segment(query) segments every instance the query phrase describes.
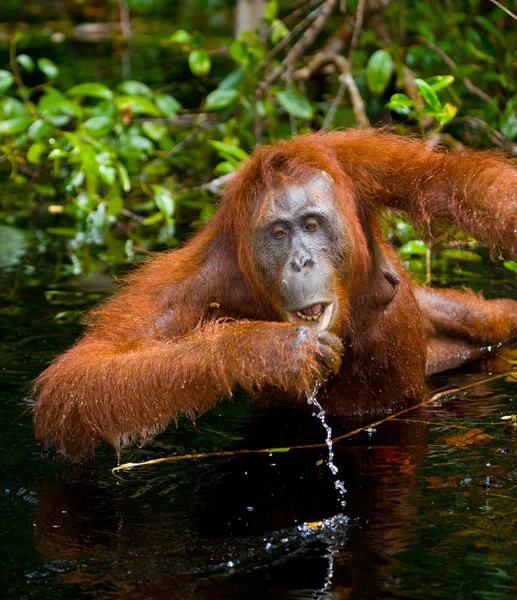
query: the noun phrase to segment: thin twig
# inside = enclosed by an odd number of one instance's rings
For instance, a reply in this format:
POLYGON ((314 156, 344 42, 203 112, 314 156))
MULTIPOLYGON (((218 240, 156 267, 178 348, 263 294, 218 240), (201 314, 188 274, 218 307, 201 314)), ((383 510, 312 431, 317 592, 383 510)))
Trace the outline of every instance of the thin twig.
POLYGON ((336 4, 336 0, 326 0, 320 9, 320 13, 309 28, 305 32, 299 40, 292 47, 280 65, 273 69, 263 82, 259 84, 262 91, 269 88, 294 62, 314 40, 321 30, 326 21, 330 16, 336 4))
POLYGON ((118 0, 120 19, 120 25, 123 37, 125 41, 125 48, 122 54, 121 62, 122 62, 123 75, 126 79, 131 76, 131 50, 132 34, 130 16, 129 8, 126 0, 118 0))
POLYGON ((306 80, 310 78, 314 72, 316 72, 330 62, 334 63, 337 68, 341 73, 338 79, 339 83, 345 85, 348 90, 356 122, 360 128, 365 128, 369 127, 369 122, 366 114, 365 105, 351 73, 349 61, 341 55, 325 53, 317 53, 307 66, 297 71, 296 75, 299 79, 306 80))
POLYGON ((198 192, 204 190, 213 194, 219 196, 223 193, 224 187, 235 175, 235 173, 227 173, 226 175, 222 175, 213 179, 202 185, 196 186, 198 187, 184 188, 177 191, 181 194, 188 192, 198 192))
POLYGON ((490 0, 492 3, 501 9, 505 12, 515 20, 517 21, 517 16, 504 6, 501 4, 496 0, 490 0))
POLYGON ((283 21, 286 25, 287 24, 292 21, 297 21, 299 16, 311 8, 317 5, 322 3, 322 0, 310 0, 310 1, 297 8, 284 18, 283 21))
POLYGON ((432 253, 431 246, 428 244, 426 248, 426 278, 423 284, 425 286, 429 285, 431 283, 432 277, 432 270, 431 263, 432 253))
MULTIPOLYGON (((449 56, 438 46, 432 42, 421 36, 417 36, 417 40, 419 41, 431 49, 452 69, 456 69, 457 65, 453 59, 449 56)), ((462 80, 465 86, 472 94, 477 96, 484 101, 488 103, 493 99, 477 86, 467 77, 463 77, 462 80)))
POLYGON ((411 411, 437 401, 448 395, 461 393, 467 390, 492 381, 504 378, 516 372, 516 368, 510 370, 467 385, 456 388, 450 388, 436 393, 429 398, 413 406, 408 407, 371 424, 356 429, 333 439, 332 442, 335 443, 348 438, 367 429, 376 427, 388 421, 390 421, 398 417, 411 411))
POLYGON ((356 15, 353 34, 352 37, 348 56, 348 60, 351 61, 354 52, 357 46, 362 29, 363 22, 364 18, 364 13, 366 2, 366 0, 359 0, 356 15))
POLYGON ((16 51, 17 39, 15 35, 10 43, 9 54, 9 58, 10 66, 12 71, 20 94, 23 100, 24 104, 32 115, 36 114, 34 106, 30 100, 30 96, 24 84, 18 64, 16 51))
POLYGON ((272 59, 277 55, 279 51, 289 44, 289 43, 297 34, 308 26, 318 15, 319 9, 316 9, 307 15, 302 20, 298 22, 296 26, 272 48, 260 64, 262 68, 268 65, 272 59))
POLYGON ((368 128, 370 124, 367 116, 366 115, 365 104, 350 71, 347 71, 341 75, 348 89, 355 119, 360 128, 368 128))
POLYGON ((173 147, 167 154, 169 158, 173 156, 179 152, 187 145, 191 142, 205 129, 212 125, 216 124, 222 120, 226 120, 235 114, 240 109, 234 108, 227 112, 218 116, 217 118, 207 120, 199 125, 189 134, 180 142, 173 147))
MULTIPOLYGON (((292 92, 293 82, 293 68, 291 63, 286 72, 286 88, 288 92, 292 92)), ((298 128, 296 120, 294 116, 289 112, 289 117, 291 129, 291 134, 295 135, 298 134, 298 128)))
POLYGON ((517 144, 511 142, 499 131, 478 117, 467 116, 459 117, 454 121, 457 123, 465 123, 479 130, 483 130, 490 140, 495 146, 513 154, 517 156, 517 144))
POLYGON ((122 208, 121 211, 122 214, 128 217, 136 222, 141 223, 145 220, 145 217, 144 217, 133 212, 125 208, 122 208))
POLYGON ((120 16, 120 24, 122 33, 125 40, 128 41, 131 39, 132 35, 130 16, 129 9, 126 0, 118 0, 120 16))
MULTIPOLYGON (((186 460, 190 460, 248 454, 282 453, 294 450, 303 450, 327 447, 327 442, 314 444, 290 446, 288 447, 279 447, 255 449, 246 449, 201 453, 188 454, 166 457, 135 463, 125 463, 111 469, 113 475, 121 479, 117 474, 119 471, 123 471, 137 467, 154 465, 169 462, 176 462, 186 460)), ((498 374, 470 384, 456 388, 450 388, 436 393, 422 402, 404 409, 377 421, 363 426, 332 439, 332 445, 336 443, 371 428, 376 427, 388 421, 397 419, 398 417, 411 411, 437 401, 448 395, 461 393, 465 391, 492 381, 504 378, 510 375, 517 373, 517 369, 512 369, 502 373, 498 374)))
MULTIPOLYGON (((147 117, 131 119, 129 123, 144 123, 149 122, 154 123, 167 124, 187 128, 192 128, 194 119, 201 117, 199 113, 180 115, 177 117, 156 117, 147 117)), ((207 115, 207 121, 216 122, 218 118, 211 115, 207 115)), ((201 116, 205 114, 203 112, 201 116)))
POLYGON ((339 78, 339 87, 335 97, 325 117, 322 127, 325 129, 329 127, 332 123, 334 117, 340 104, 343 99, 347 86, 346 80, 339 78))

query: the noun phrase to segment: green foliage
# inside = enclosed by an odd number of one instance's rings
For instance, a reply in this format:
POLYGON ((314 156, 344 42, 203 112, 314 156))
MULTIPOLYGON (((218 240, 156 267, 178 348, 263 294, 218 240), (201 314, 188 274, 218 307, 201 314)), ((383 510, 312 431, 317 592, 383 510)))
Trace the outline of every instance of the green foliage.
POLYGON ((380 95, 385 91, 392 77, 394 69, 394 64, 390 54, 385 50, 377 50, 369 59, 366 70, 368 87, 373 94, 380 95))
POLYGON ((433 76, 427 80, 415 79, 415 84, 418 90, 418 94, 414 98, 410 98, 404 94, 399 93, 393 95, 386 106, 393 111, 401 115, 407 116, 414 119, 419 123, 422 133, 425 131, 424 119, 429 116, 437 123, 432 133, 437 133, 454 118, 457 112, 457 107, 449 103, 442 104, 436 92, 443 89, 454 83, 454 77, 450 76, 433 76))
MULTIPOLYGON (((271 0, 265 6, 266 29, 259 33, 246 30, 235 40, 228 26, 227 37, 209 37, 210 28, 200 20, 197 30, 190 19, 178 19, 176 32, 164 31, 147 42, 149 49, 160 48, 174 67, 164 85, 156 86, 145 70, 116 81, 68 77, 68 86, 63 74, 66 69, 61 56, 45 56, 20 33, 14 37, 0 68, 0 174, 3 184, 0 217, 17 230, 30 225, 37 214, 39 234, 61 241, 68 249, 73 269, 81 269, 81 254, 89 244, 98 244, 101 260, 133 256, 133 245, 146 248, 148 239, 165 246, 178 243, 176 225, 199 224, 213 213, 214 198, 201 185, 219 176, 232 173, 256 145, 324 126, 354 127, 361 109, 372 124, 388 122, 399 132, 415 132, 434 142, 488 146, 496 142, 508 152, 517 138, 517 85, 514 80, 517 45, 513 19, 494 6, 480 7, 478 0, 434 4, 422 1, 393 0, 372 19, 367 11, 349 69, 362 103, 359 112, 350 89, 344 83, 341 59, 350 54, 350 39, 345 37, 337 58, 312 71, 311 60, 339 32, 343 18, 335 12, 312 45, 294 57, 289 54, 314 21, 309 7, 298 9, 297 18, 286 18, 294 10, 289 4, 271 0)), ((427 244, 401 220, 388 231, 404 259, 421 269, 429 258, 427 244)), ((453 261, 454 252, 462 250, 462 260, 473 261, 471 241, 462 238, 463 248, 434 245, 431 253, 453 261)), ((127 5, 138 14, 146 14, 136 0, 127 5)), ((511 260, 504 265, 511 272, 516 272, 511 260)))
POLYGON ((313 108, 309 102, 301 94, 285 91, 281 91, 276 94, 279 105, 290 115, 303 119, 311 119, 314 113, 313 108))

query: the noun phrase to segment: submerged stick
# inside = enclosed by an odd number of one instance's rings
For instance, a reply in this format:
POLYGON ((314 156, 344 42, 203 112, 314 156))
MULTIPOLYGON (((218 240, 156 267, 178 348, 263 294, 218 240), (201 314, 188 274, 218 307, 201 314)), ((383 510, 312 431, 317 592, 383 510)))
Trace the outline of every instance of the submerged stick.
MULTIPOLYGON (((327 447, 327 441, 322 443, 269 448, 233 450, 202 453, 187 454, 165 457, 134 463, 125 463, 111 469, 112 474, 117 478, 123 479, 117 475, 118 472, 132 469, 138 467, 153 465, 166 462, 176 462, 184 460, 189 460, 229 456, 234 456, 244 454, 279 453, 288 452, 292 450, 301 450, 327 447)), ((450 388, 434 394, 430 397, 417 404, 387 416, 381 419, 358 428, 336 437, 332 439, 332 445, 345 439, 349 438, 370 428, 376 427, 388 421, 396 419, 402 415, 418 408, 429 404, 451 394, 457 394, 492 381, 508 377, 508 376, 517 374, 517 369, 512 369, 469 384, 455 388, 450 388)))

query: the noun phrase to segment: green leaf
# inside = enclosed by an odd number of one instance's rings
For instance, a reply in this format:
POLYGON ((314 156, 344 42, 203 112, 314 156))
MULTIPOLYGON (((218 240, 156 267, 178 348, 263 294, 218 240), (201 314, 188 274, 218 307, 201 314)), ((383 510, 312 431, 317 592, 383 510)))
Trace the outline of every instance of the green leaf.
POLYGON ((146 137, 137 135, 133 135, 128 138, 128 142, 132 149, 137 149, 143 151, 147 153, 152 153, 154 150, 154 146, 152 142, 146 137))
POLYGON ((504 44, 505 38, 502 30, 500 29, 493 23, 483 16, 476 16, 475 21, 483 27, 496 38, 496 39, 504 44))
POLYGON ((313 115, 313 109, 310 103, 301 95, 293 92, 282 91, 275 94, 279 103, 286 112, 292 116, 304 119, 312 119, 313 115))
POLYGON ((505 261, 503 264, 503 266, 508 270, 517 273, 517 262, 515 261, 505 261))
POLYGON ((85 83, 74 86, 67 91, 67 94, 72 97, 92 97, 106 99, 111 99, 113 95, 109 88, 99 83, 91 82, 93 83, 85 83))
POLYGON ((227 90, 217 89, 207 95, 205 103, 204 109, 208 111, 218 111, 228 107, 234 103, 237 97, 237 90, 227 90))
POLYGON ((49 124, 55 127, 59 128, 63 128, 71 122, 72 117, 65 115, 59 115, 46 115, 49 124))
POLYGON ((211 66, 211 61, 209 56, 206 51, 197 49, 191 51, 188 58, 188 62, 191 72, 196 76, 202 76, 206 75, 210 72, 211 66))
POLYGON ((65 97, 61 92, 54 88, 49 86, 46 86, 44 95, 40 99, 37 106, 39 111, 52 115, 56 115, 62 113, 79 118, 83 117, 84 111, 79 104, 65 97))
POLYGON ((108 192, 108 198, 107 216, 118 215, 123 208, 123 200, 120 194, 119 186, 111 186, 108 192))
POLYGON ((175 206, 174 200, 172 195, 169 189, 163 186, 159 185, 154 185, 152 186, 154 193, 154 198, 156 205, 163 215, 168 219, 172 218, 174 214, 175 206))
POLYGON ((105 135, 107 133, 113 128, 114 123, 112 117, 102 116, 98 116, 96 117, 92 117, 86 120, 83 124, 85 130, 92 135, 97 136, 105 135))
POLYGON ((77 230, 73 228, 63 227, 54 227, 52 228, 48 228, 47 227, 46 232, 52 235, 62 236, 66 237, 75 238, 77 234, 77 230))
POLYGON ((41 161, 41 157, 47 146, 42 142, 34 142, 29 148, 27 152, 27 159, 30 163, 35 164, 39 164, 41 161))
POLYGON ((452 260, 458 260, 468 262, 482 262, 482 257, 478 254, 471 251, 458 248, 445 248, 441 253, 444 258, 452 260))
POLYGON ((55 79, 59 73, 59 69, 55 63, 51 60, 47 58, 40 58, 37 62, 39 69, 46 75, 48 79, 55 79))
POLYGON ((271 25, 271 30, 269 38, 272 44, 275 45, 282 39, 288 35, 290 30, 285 26, 284 22, 276 18, 271 25))
POLYGON ((370 58, 368 62, 366 74, 368 87, 374 94, 379 95, 383 93, 390 82, 394 69, 394 64, 389 52, 385 50, 377 50, 370 58))
POLYGON ((432 90, 438 91, 443 89, 449 86, 453 83, 455 79, 453 76, 448 75, 446 76, 434 76, 426 79, 426 82, 434 89, 432 90))
POLYGON ((25 54, 19 54, 16 59, 19 64, 28 72, 32 72, 34 69, 35 65, 33 60, 29 55, 25 54))
POLYGON ((221 81, 217 87, 218 90, 237 90, 240 86, 242 82, 244 74, 244 69, 238 68, 233 71, 221 81))
POLYGON ((402 115, 406 116, 410 115, 414 106, 413 100, 408 97, 404 94, 395 94, 391 96, 390 101, 386 105, 386 107, 395 112, 402 115))
POLYGON ((209 143, 218 151, 228 154, 240 161, 247 159, 249 155, 246 151, 239 147, 231 144, 225 143, 219 141, 211 140, 209 143))
POLYGON ((124 165, 122 163, 118 163, 117 166, 118 173, 120 182, 125 193, 131 191, 131 184, 128 172, 124 165))
POLYGON ((20 116, 21 117, 15 117, 11 119, 0 121, 0 135, 12 135, 21 133, 26 131, 32 122, 32 118, 20 116))
POLYGON ((28 130, 28 136, 33 140, 38 140, 49 136, 52 128, 51 125, 42 119, 36 119, 30 126, 28 130))
POLYGON ((63 158, 67 157, 69 153, 67 151, 63 150, 60 148, 55 148, 49 153, 48 158, 51 159, 56 159, 63 158))
POLYGON ((182 106, 174 97, 168 94, 161 94, 154 97, 154 101, 156 106, 161 112, 165 116, 169 118, 174 118, 179 110, 181 110, 182 106))
POLYGON ((118 110, 124 110, 129 108, 132 114, 142 114, 155 117, 161 117, 162 114, 149 98, 141 96, 118 96, 115 100, 118 110))
POLYGON ((0 69, 0 93, 4 93, 11 87, 14 82, 14 77, 12 73, 6 70, 0 69))
POLYGON ((236 168, 233 164, 228 161, 225 161, 218 163, 214 169, 214 174, 218 176, 221 176, 235 172, 236 168))
POLYGON ((234 61, 235 61, 246 67, 250 61, 250 57, 248 53, 245 45, 239 40, 235 40, 230 47, 230 54, 234 61))
POLYGON ((147 95, 151 93, 151 89, 147 85, 139 81, 129 80, 121 83, 117 88, 123 93, 132 96, 143 96, 147 95))
POLYGON ((0 113, 3 113, 4 118, 9 118, 17 116, 23 116, 28 115, 28 110, 26 106, 22 102, 15 98, 9 97, 5 97, 0 100, 0 113))
POLYGON ((4 269, 15 265, 20 262, 27 250, 30 244, 30 237, 27 231, 6 225, 0 225, 0 269, 4 269))
POLYGON ((477 59, 492 64, 495 62, 495 58, 484 52, 475 44, 470 41, 468 41, 466 45, 466 50, 473 56, 477 59))
POLYGON ((48 185, 38 184, 34 184, 33 186, 35 191, 36 191, 41 195, 48 197, 55 197, 57 194, 56 188, 54 186, 48 185))
POLYGON ((142 168, 142 172, 153 177, 158 177, 162 178, 166 176, 170 173, 170 165, 166 160, 156 158, 146 163, 142 168))
POLYGON ((273 21, 277 17, 278 13, 278 0, 270 0, 265 4, 264 11, 264 18, 269 22, 273 21))
POLYGON ((142 221, 142 225, 147 226, 149 226, 154 225, 163 221, 163 217, 164 217, 163 213, 159 212, 158 212, 153 215, 149 217, 148 217, 142 221))
POLYGON ((183 29, 180 29, 175 32, 170 38, 171 41, 182 44, 188 44, 191 40, 191 36, 188 32, 183 29))
POLYGON ((83 171, 72 171, 72 172, 69 179, 69 184, 76 188, 77 188, 81 187, 85 179, 85 175, 83 171))
POLYGON ((425 256, 427 252, 427 247, 424 241, 418 240, 411 240, 399 248, 398 253, 404 257, 408 257, 412 255, 425 256))
POLYGON ((162 123, 158 123, 150 121, 147 121, 142 124, 142 128, 145 134, 150 138, 155 141, 159 141, 163 139, 168 133, 168 129, 166 125, 162 123))
POLYGON ((115 183, 116 177, 116 169, 112 167, 101 164, 99 167, 99 173, 101 178, 107 185, 111 186, 115 183))
POLYGON ((501 131, 508 139, 513 140, 517 138, 517 95, 514 96, 506 103, 505 110, 501 119, 501 131))
POLYGON ((426 82, 421 79, 415 79, 415 83, 427 106, 436 111, 440 111, 442 107, 440 102, 433 88, 426 82))
POLYGON ((443 108, 442 112, 437 117, 438 121, 442 126, 448 123, 456 116, 458 108, 450 103, 446 103, 443 108))

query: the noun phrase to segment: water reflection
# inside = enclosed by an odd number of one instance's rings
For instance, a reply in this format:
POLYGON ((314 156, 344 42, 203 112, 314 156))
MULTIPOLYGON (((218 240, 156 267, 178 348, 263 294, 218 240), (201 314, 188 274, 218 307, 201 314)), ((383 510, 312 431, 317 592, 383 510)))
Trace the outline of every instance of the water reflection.
MULTIPOLYGON (((37 484, 38 503, 34 511, 36 546, 44 561, 41 567, 30 575, 31 581, 58 585, 114 587, 130 597, 154 597, 173 586, 180 597, 195 590, 196 597, 238 597, 237 591, 253 597, 299 593, 334 590, 365 593, 393 583, 385 557, 404 551, 412 537, 408 528, 417 516, 411 498, 415 470, 424 457, 426 444, 421 422, 408 424, 393 423, 374 439, 354 440, 336 448, 335 460, 350 492, 345 516, 338 516, 341 509, 331 475, 321 461, 327 453, 322 450, 218 459, 210 463, 199 462, 131 471, 120 484, 107 473, 90 467, 68 468, 55 480, 44 479, 37 484)), ((267 445, 281 438, 283 444, 313 442, 322 436, 311 415, 295 411, 254 409, 246 433, 245 445, 267 445)))
MULTIPOLYGON (((96 598, 436 598, 511 597, 514 593, 517 482, 516 429, 511 421, 501 421, 501 416, 516 413, 517 381, 508 377, 486 382, 413 410, 333 444, 334 462, 348 491, 344 510, 327 465, 328 451, 322 426, 307 407, 291 408, 250 402, 241 396, 200 418, 194 426, 186 421, 164 433, 145 448, 131 450, 122 458, 135 462, 176 454, 321 444, 317 448, 169 463, 126 471, 121 482, 110 474, 117 458, 108 448, 100 452, 94 462, 76 467, 40 452, 32 437, 31 423, 22 401, 31 380, 52 356, 75 339, 79 325, 57 324, 52 317, 64 307, 43 300, 47 285, 30 285, 22 278, 5 289, 1 320, 6 333, 0 347, 3 369, 0 408, 4 434, 0 442, 0 516, 1 520, 0 571, 7 598, 87 597, 96 598)), ((483 380, 496 371, 504 371, 515 363, 515 355, 507 352, 499 360, 434 378, 434 388, 457 388, 483 380)), ((327 420, 335 437, 369 423, 334 418, 327 420)), ((66 295, 67 310, 84 310, 83 299, 66 295)), ((96 293, 94 285, 85 294, 96 293)))

